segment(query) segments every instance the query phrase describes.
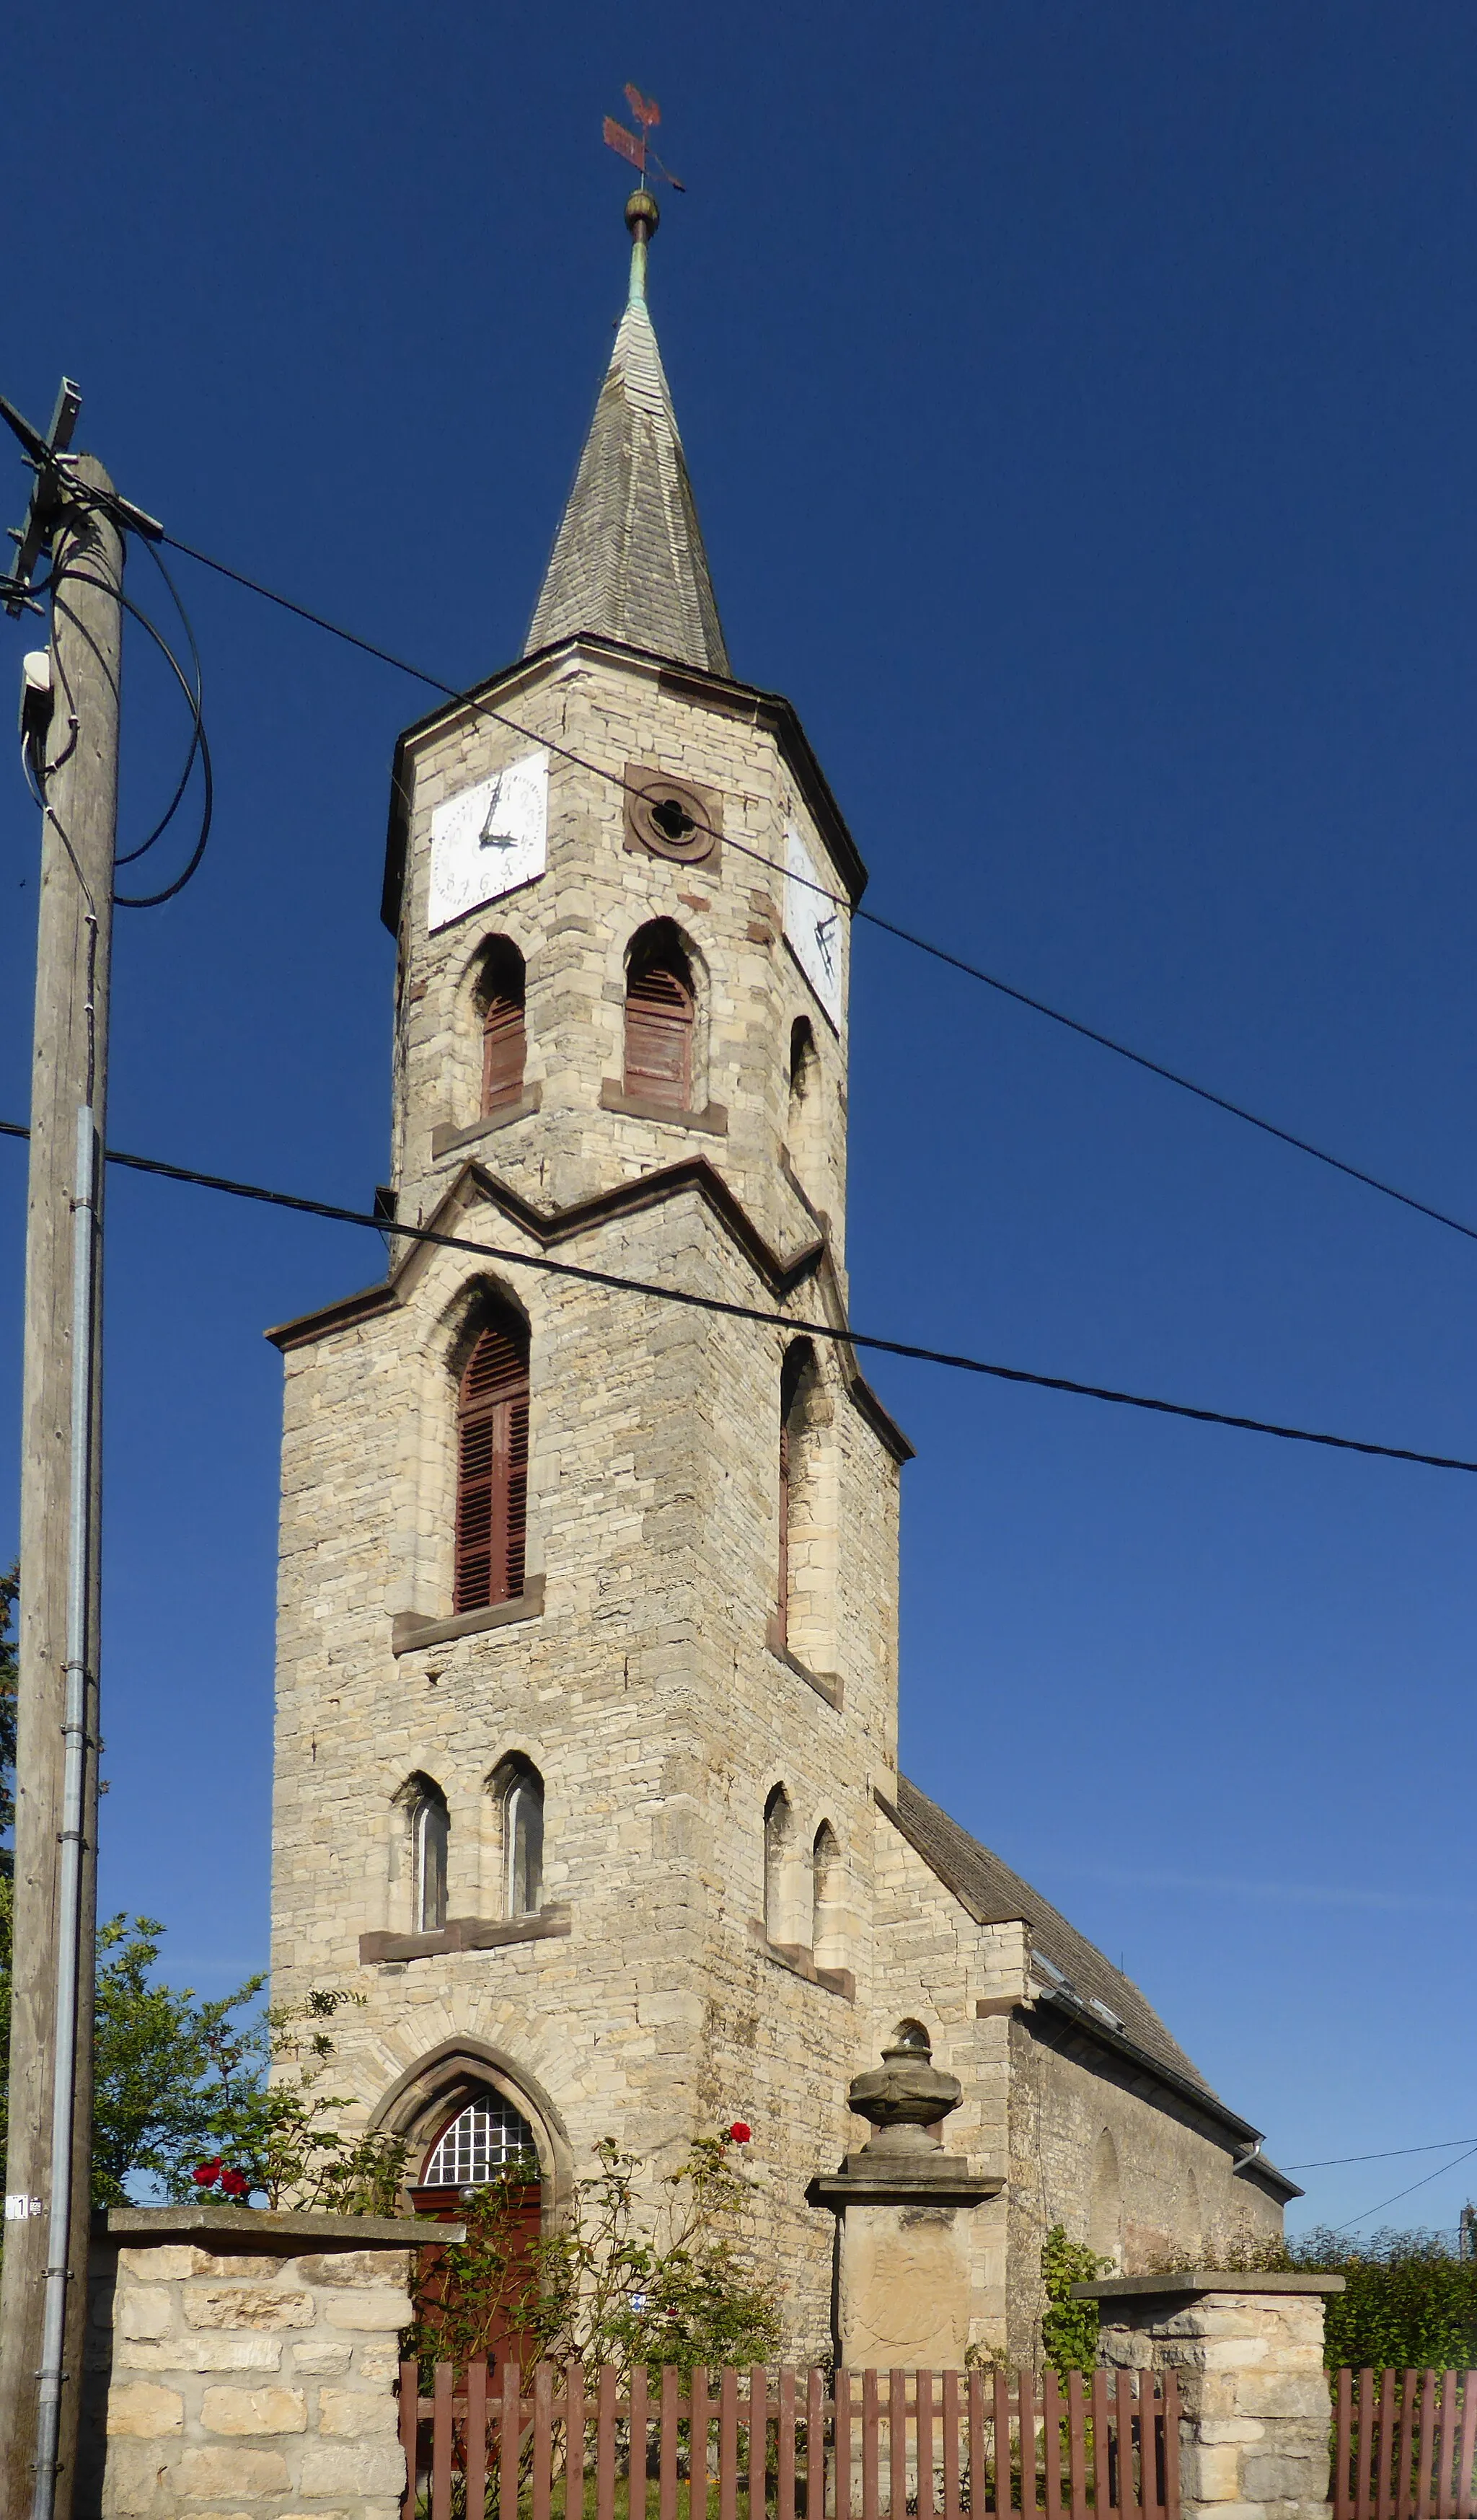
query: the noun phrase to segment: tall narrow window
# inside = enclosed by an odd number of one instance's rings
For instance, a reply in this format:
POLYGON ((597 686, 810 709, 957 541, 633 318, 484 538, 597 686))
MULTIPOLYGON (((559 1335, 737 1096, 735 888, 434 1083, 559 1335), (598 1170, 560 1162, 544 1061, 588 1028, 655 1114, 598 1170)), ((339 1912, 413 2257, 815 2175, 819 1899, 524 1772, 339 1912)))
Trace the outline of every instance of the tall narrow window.
POLYGON ((486 1115, 519 1101, 523 1091, 526 1041, 525 1018, 525 976, 522 957, 509 939, 499 939, 487 950, 477 995, 482 1018, 482 1066, 481 1110, 486 1115))
POLYGON ((773 1942, 793 1940, 789 1880, 792 1811, 783 1784, 776 1784, 767 1799, 764 1816, 764 1916, 766 1933, 773 1942))
POLYGON ((846 1921, 843 1868, 839 1844, 829 1822, 823 1821, 816 1833, 812 1853, 812 1921, 811 1950, 818 1966, 838 1968, 845 1965, 846 1921))
POLYGON ((449 1816, 444 1797, 428 1780, 421 1785, 413 1811, 413 1900, 414 1931, 429 1933, 442 1931, 446 1923, 449 1839, 449 1816))
POLYGON ((779 1558, 776 1614, 772 1634, 779 1645, 814 1675, 831 1675, 835 1666, 834 1595, 838 1546, 837 1456, 829 1403, 811 1343, 802 1339, 787 1349, 782 1370, 779 1478, 779 1558))
POLYGON ((542 1907, 543 1889, 544 1788, 535 1769, 521 1762, 512 1768, 503 1800, 507 1913, 512 1917, 535 1915, 542 1907))
POLYGON ((803 1185, 814 1192, 823 1187, 824 1111, 821 1064, 810 1021, 802 1015, 791 1024, 786 1140, 790 1161, 803 1185))
POLYGON ((523 1590, 527 1497, 529 1384, 527 1333, 510 1314, 488 1324, 479 1336, 462 1379, 459 1401, 455 1608, 459 1614, 518 1597, 523 1590))
POLYGON ((690 964, 674 931, 662 921, 636 942, 629 964, 625 1012, 624 1092, 630 1097, 685 1112, 692 1107, 694 1084, 694 991, 690 964))

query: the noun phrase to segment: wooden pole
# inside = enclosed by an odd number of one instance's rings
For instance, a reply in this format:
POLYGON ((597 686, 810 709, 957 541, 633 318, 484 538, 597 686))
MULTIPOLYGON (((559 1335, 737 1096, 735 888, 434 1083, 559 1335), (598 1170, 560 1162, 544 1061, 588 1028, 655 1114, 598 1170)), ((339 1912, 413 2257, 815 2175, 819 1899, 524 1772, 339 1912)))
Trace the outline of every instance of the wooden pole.
MULTIPOLYGON (((25 1267, 14 1949, 4 2249, 0 2298, 0 2516, 27 2520, 35 2508, 69 2513, 76 2466, 90 2199, 95 1891, 101 1376, 94 1372, 84 1413, 86 1543, 82 1662, 85 1761, 81 1798, 82 1873, 71 1927, 66 1928, 64 1805, 69 1505, 73 1490, 74 1201, 79 1112, 90 1105, 99 1156, 106 1125, 109 999, 119 719, 121 538, 115 526, 84 502, 69 506, 56 532, 53 569, 52 711, 46 734, 25 1267), (58 2078, 73 2087, 66 2334, 55 2499, 35 2468, 58 2078), (76 2037, 58 2053, 57 1994, 69 1957, 79 1980, 76 2037)), ((71 473, 79 488, 111 491, 109 476, 92 458, 79 457, 71 473)), ((100 1274, 102 1238, 96 1228, 81 1245, 100 1274)))

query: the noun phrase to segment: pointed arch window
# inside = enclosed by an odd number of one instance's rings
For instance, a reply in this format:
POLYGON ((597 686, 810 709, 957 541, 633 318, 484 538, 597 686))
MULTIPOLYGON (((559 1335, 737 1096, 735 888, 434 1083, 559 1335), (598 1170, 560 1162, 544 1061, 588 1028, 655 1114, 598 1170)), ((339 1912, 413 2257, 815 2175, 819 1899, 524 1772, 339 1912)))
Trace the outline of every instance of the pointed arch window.
POLYGON ((487 2089, 467 2103, 440 2136, 424 2167, 423 2186, 460 2188, 487 2184, 515 2165, 526 2164, 532 2177, 538 2177, 537 2146, 532 2128, 502 2094, 487 2089))
POLYGON ((766 1933, 772 1941, 793 1940, 788 1878, 791 1855, 792 1822, 791 1806, 783 1784, 777 1784, 767 1798, 764 1815, 764 1917, 766 1933))
POLYGON ((694 1045, 695 999, 691 964, 669 923, 660 922, 645 936, 637 939, 629 962, 625 1007, 624 1092, 629 1097, 684 1112, 692 1108, 694 1090, 694 1045))
POLYGON ((509 938, 499 938, 489 947, 483 962, 477 996, 482 1027, 481 1112, 488 1115, 520 1100, 523 1090, 526 1048, 525 1000, 525 968, 522 956, 509 938))
POLYGON ((544 1787, 542 1779, 531 1764, 519 1758, 507 1763, 502 1792, 506 1913, 513 1918, 539 1914, 543 1903, 544 1787))
POLYGON ((843 1895, 844 1884, 841 1850, 831 1823, 823 1820, 816 1832, 812 1850, 812 1954, 818 1965, 836 1967, 844 1964, 845 1921, 843 1895))
POLYGON ((444 1930, 447 1916, 447 1888, 450 1827, 448 1810, 443 1794, 426 1779, 418 1788, 412 1814, 413 1901, 413 1931, 432 1934, 444 1930))
POLYGON ((478 1337, 464 1373, 459 1392, 455 1605, 457 1613, 487 1607, 522 1594, 526 1541, 529 1396, 527 1329, 510 1314, 489 1321, 478 1337))

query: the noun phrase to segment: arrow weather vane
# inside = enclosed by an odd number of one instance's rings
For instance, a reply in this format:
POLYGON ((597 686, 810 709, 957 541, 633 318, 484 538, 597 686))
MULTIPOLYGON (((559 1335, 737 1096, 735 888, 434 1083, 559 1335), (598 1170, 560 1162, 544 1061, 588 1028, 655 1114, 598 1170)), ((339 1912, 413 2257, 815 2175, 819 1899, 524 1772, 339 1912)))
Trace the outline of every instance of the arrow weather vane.
POLYGON ((645 97, 634 84, 628 82, 624 91, 627 102, 639 128, 639 136, 609 115, 604 119, 603 135, 606 144, 635 167, 642 187, 647 185, 649 162, 658 175, 676 190, 685 191, 685 185, 666 168, 649 143, 650 130, 660 122, 660 109, 655 100, 645 97))

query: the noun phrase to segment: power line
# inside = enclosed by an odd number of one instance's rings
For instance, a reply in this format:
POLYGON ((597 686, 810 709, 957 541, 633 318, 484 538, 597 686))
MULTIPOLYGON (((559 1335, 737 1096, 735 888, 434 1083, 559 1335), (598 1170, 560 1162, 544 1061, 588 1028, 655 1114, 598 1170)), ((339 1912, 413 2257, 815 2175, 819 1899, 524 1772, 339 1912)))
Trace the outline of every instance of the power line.
MULTIPOLYGON (((1477 1461, 1443 1456, 1303 1428, 1052 1375, 859 1331, 847 1327, 777 1313, 720 1298, 498 1246, 330 1203, 110 1148, 105 1159, 111 1164, 230 1195, 476 1256, 482 1260, 639 1295, 699 1311, 952 1370, 1161 1415, 1414 1464, 1477 1474, 1477 1461)), ((0 1120, 0 1135, 25 1140, 30 1132, 21 1124, 0 1120)))
POLYGON ((1454 2138, 1443 2141, 1349 2156, 1331 2157, 1325 2160, 1282 2165, 1290 2170, 1308 2170, 1330 2166, 1345 2166, 1349 2164, 1397 2157, 1406 2157, 1437 2149, 1453 2149, 1467 2143, 1477 2144, 1477 2138, 1454 2138))
POLYGON ((1477 2155, 1477 2142, 1468 2151, 1413 2183, 1406 2189, 1384 2199, 1338 2227, 1332 2227, 1336 2233, 1347 2231, 1367 2221, 1370 2217, 1433 2182, 1477 2155))
MULTIPOLYGON (((849 899, 814 879, 786 870, 755 848, 725 833, 724 846, 851 913, 854 918, 981 984, 1288 1147, 1469 1239, 1477 1240, 1477 1227, 1454 1216, 1090 1024, 875 912, 851 905, 849 899)), ((628 792, 629 783, 621 776, 535 731, 480 698, 172 535, 160 537, 174 550, 318 629, 617 788, 628 792)))

